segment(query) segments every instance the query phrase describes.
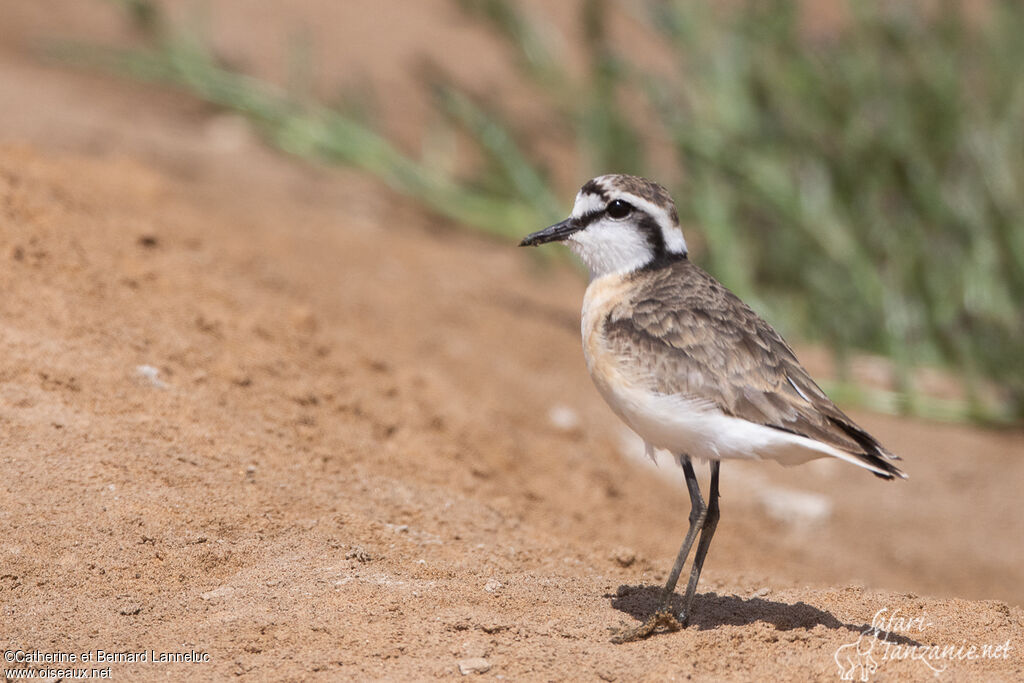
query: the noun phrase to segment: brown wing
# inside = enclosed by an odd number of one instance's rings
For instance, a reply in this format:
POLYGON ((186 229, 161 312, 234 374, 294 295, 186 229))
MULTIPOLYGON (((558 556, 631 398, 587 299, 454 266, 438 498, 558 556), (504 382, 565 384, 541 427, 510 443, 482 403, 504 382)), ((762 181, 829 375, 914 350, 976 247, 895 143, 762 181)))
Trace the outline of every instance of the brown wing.
POLYGON ((730 416, 811 438, 851 453, 892 476, 903 474, 887 461, 897 459, 842 412, 814 382, 778 333, 730 291, 686 259, 646 275, 635 295, 612 310, 604 322, 605 339, 616 356, 630 358, 647 377, 654 391, 706 400, 730 416))

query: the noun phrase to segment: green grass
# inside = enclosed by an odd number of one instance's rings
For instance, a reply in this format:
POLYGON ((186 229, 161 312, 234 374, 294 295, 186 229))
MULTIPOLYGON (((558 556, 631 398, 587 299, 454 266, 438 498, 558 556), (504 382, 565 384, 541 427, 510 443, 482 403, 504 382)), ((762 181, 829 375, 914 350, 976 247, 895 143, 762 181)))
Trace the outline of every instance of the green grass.
MULTIPOLYGON (((151 47, 140 49, 117 49, 85 44, 62 43, 51 46, 46 52, 52 57, 78 65, 110 71, 144 81, 164 83, 184 89, 200 99, 245 116, 268 143, 285 152, 316 161, 354 166, 377 176, 397 190, 416 199, 446 217, 497 236, 513 238, 522 234, 523 228, 553 220, 561 212, 554 209, 547 186, 533 177, 532 167, 507 163, 506 174, 515 174, 516 188, 532 194, 504 196, 479 191, 406 154, 356 116, 309 100, 302 85, 301 51, 293 61, 292 87, 287 89, 255 79, 228 67, 213 56, 199 36, 199 30, 182 31, 166 26, 156 6, 143 0, 122 0, 118 1, 150 36, 151 47)), ((459 92, 449 92, 444 98, 454 117, 461 117, 495 160, 502 157, 503 152, 516 149, 500 125, 459 92)))
MULTIPOLYGON (((711 3, 665 0, 610 6, 606 0, 584 0, 580 21, 588 67, 581 76, 562 69, 564 44, 511 0, 459 0, 459 5, 513 48, 518 67, 572 141, 588 173, 629 172, 678 179, 671 186, 700 262, 792 337, 828 345, 841 361, 862 350, 891 358, 897 394, 852 393, 875 408, 979 420, 1024 418, 1024 364, 1019 357, 1024 339, 1024 186, 1024 5, 1004 0, 968 19, 956 1, 939 4, 852 2, 842 29, 824 38, 803 31, 798 4, 789 0, 749 1, 728 12, 711 3), (671 75, 648 73, 609 37, 610 22, 626 13, 647 24, 652 39, 674 59, 671 75), (918 396, 913 381, 915 366, 942 365, 962 376, 968 400, 953 406, 918 396), (667 139, 673 167, 654 169, 652 160, 667 139), (999 404, 982 400, 982 383, 1000 387, 999 404), (639 116, 623 102, 639 99, 655 118, 639 116)), ((413 158, 353 115, 251 78, 218 62, 204 46, 200 30, 169 26, 148 0, 120 0, 128 15, 149 35, 149 47, 131 52, 64 44, 60 57, 183 88, 197 97, 247 116, 272 145, 309 159, 357 166, 459 223, 512 240, 560 217, 576 188, 552 188, 546 170, 498 104, 487 104, 436 70, 423 79, 449 129, 462 131, 480 147, 481 166, 463 177, 452 177, 445 158, 413 158)))

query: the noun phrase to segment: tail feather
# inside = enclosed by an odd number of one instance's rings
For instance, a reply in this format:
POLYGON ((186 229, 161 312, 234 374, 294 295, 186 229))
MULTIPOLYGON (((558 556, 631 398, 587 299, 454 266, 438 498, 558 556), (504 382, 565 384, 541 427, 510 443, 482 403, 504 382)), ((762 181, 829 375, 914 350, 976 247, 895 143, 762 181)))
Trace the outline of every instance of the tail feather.
POLYGON ((864 453, 854 453, 855 456, 872 466, 872 473, 881 478, 891 480, 897 477, 906 479, 907 475, 889 461, 902 459, 898 456, 885 449, 875 438, 853 423, 848 421, 830 418, 831 422, 841 429, 864 449, 864 453))

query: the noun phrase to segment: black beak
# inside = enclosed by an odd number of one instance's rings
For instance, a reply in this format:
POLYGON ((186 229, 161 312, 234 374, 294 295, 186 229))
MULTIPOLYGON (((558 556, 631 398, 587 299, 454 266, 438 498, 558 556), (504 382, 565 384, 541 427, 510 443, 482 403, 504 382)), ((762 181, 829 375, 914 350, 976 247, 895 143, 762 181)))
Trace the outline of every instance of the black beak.
POLYGON ((570 218, 563 221, 531 234, 527 236, 520 242, 519 246, 537 246, 546 243, 563 241, 581 228, 579 223, 570 218))

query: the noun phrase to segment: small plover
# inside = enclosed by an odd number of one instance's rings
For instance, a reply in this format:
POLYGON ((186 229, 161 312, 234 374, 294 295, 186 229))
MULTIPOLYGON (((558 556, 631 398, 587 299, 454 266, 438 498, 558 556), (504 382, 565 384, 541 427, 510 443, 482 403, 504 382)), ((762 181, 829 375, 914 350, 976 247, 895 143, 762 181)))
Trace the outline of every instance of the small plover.
POLYGON ((578 193, 570 218, 523 238, 520 247, 555 242, 566 243, 588 267, 592 278, 584 296, 581 327, 586 365, 601 395, 617 415, 645 441, 648 455, 661 448, 675 455, 683 471, 691 501, 689 528, 663 591, 661 606, 642 626, 616 634, 616 643, 644 638, 663 626, 674 630, 686 625, 702 567, 719 518, 719 470, 721 459, 773 460, 789 466, 824 457, 837 458, 861 467, 882 478, 906 477, 892 462, 899 459, 840 410, 813 381, 782 337, 734 294, 687 258, 687 249, 673 201, 661 184, 630 175, 605 175, 589 180, 578 193), (681 614, 671 614, 671 596, 698 532, 699 536, 681 614), (710 462, 710 483, 707 503, 702 496, 691 459, 710 462))

